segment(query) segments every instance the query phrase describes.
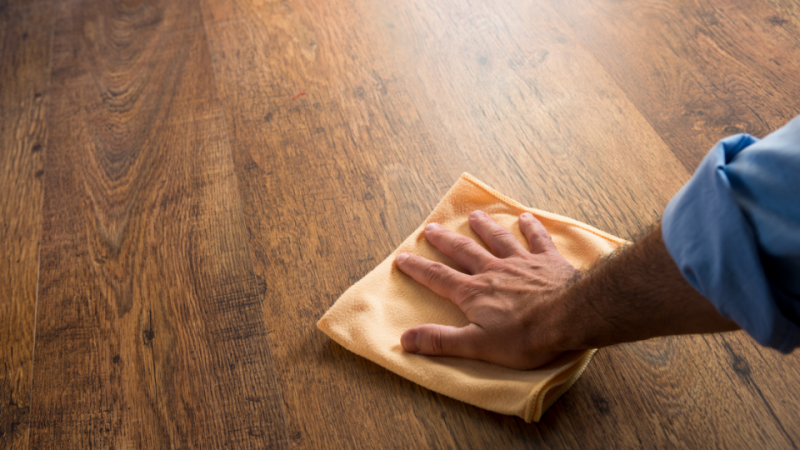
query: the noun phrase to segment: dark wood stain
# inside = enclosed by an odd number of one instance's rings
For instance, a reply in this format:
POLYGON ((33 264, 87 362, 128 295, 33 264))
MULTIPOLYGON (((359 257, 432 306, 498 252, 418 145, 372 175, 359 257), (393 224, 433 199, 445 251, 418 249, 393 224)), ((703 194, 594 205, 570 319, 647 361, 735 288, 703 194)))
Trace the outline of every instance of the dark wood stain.
POLYGON ((740 131, 762 136, 800 112, 800 9, 791 1, 644 2, 640 1, 510 2, 443 0, 342 0, 291 2, 240 0, 21 1, 0 0, 0 249, 0 448, 188 447, 293 448, 733 448, 749 442, 763 448, 795 448, 800 436, 798 417, 800 358, 761 348, 743 333, 652 340, 601 350, 579 382, 536 424, 488 412, 427 391, 336 345, 313 325, 345 289, 372 269, 421 222, 462 171, 468 171, 527 205, 564 214, 628 238, 648 228, 716 139, 740 131))
POLYGON ((32 365, 36 306, 36 289, 39 245, 42 217, 42 200, 44 156, 44 144, 47 138, 46 111, 52 25, 52 14, 46 3, 40 7, 30 7, 22 0, 0 1, 0 308, 0 449, 23 449, 27 444, 30 418, 32 365))
POLYGON ((192 447, 279 448, 287 446, 282 410, 249 250, 223 117, 216 100, 213 73, 198 4, 190 1, 67 2, 56 4, 50 107, 48 117, 47 173, 44 197, 36 346, 32 386, 30 444, 34 448, 57 446, 61 448, 121 447, 144 448, 192 447), (248 399, 264 399, 256 405, 248 399))

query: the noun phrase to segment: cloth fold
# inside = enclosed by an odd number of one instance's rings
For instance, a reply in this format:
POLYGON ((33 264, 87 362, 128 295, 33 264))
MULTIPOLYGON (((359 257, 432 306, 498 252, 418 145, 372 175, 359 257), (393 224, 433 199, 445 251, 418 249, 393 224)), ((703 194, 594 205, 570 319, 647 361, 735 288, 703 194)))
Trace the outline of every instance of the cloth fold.
POLYGON ((468 225, 468 214, 478 209, 487 213, 496 221, 510 229, 524 246, 529 246, 518 226, 518 216, 526 211, 535 215, 547 229, 560 253, 579 270, 585 270, 626 241, 569 218, 525 207, 490 188, 466 172, 448 192, 426 220, 390 255, 372 271, 346 291, 317 323, 317 327, 345 348, 429 389, 464 402, 499 413, 519 416, 528 422, 539 421, 544 411, 577 381, 596 350, 568 352, 546 366, 534 370, 520 371, 485 362, 454 357, 428 357, 404 352, 400 342, 401 333, 414 326, 431 323, 463 327, 469 323, 462 311, 448 299, 442 298, 404 274, 394 264, 395 256, 402 252, 415 254, 456 267, 455 263, 425 240, 423 230, 428 223, 434 222, 483 243, 468 225))

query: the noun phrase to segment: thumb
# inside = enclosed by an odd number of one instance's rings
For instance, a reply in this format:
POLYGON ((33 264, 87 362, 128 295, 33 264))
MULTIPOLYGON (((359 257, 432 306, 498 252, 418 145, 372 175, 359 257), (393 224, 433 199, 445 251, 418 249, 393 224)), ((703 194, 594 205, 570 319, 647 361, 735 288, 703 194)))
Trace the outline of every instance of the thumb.
POLYGON ((409 329, 402 335, 401 340, 405 352, 431 356, 457 356, 469 358, 475 358, 477 353, 476 342, 480 328, 473 323, 462 328, 442 325, 426 324, 409 329))

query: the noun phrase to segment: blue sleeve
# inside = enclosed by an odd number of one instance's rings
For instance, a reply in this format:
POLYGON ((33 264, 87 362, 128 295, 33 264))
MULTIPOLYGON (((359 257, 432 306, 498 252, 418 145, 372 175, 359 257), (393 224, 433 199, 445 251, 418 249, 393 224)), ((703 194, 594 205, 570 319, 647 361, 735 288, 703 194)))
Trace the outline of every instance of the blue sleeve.
POLYGON ((662 230, 667 249, 686 280, 702 295, 713 303, 722 315, 736 322, 760 343, 788 353, 800 344, 800 115, 782 128, 761 140, 745 134, 728 137, 716 144, 704 159, 690 181, 671 200, 663 215, 662 230))

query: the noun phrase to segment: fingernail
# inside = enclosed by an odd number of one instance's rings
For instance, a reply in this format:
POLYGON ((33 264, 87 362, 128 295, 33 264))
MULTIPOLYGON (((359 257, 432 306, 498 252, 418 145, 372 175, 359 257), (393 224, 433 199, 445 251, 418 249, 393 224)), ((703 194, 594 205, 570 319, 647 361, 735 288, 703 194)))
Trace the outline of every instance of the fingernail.
POLYGON ((534 218, 533 217, 532 213, 526 212, 521 215, 521 218, 530 219, 534 218))
POLYGON ((471 212, 470 217, 473 219, 477 219, 486 215, 485 214, 483 211, 478 210, 471 212))
POLYGON ((438 228, 439 226, 438 224, 434 223, 430 223, 426 226, 425 230, 428 231, 432 231, 438 228))
POLYGON ((405 253, 401 253, 396 257, 396 261, 399 263, 401 263, 408 258, 409 255, 405 253))
POLYGON ((402 343, 404 348, 406 352, 413 353, 417 353, 420 349, 418 343, 418 333, 415 331, 411 331, 405 333, 402 337, 402 343))

